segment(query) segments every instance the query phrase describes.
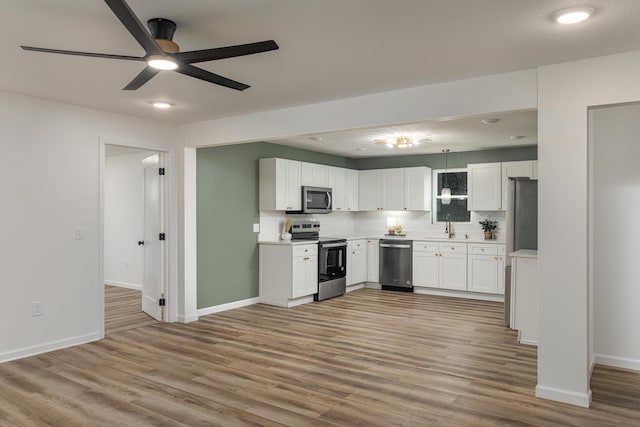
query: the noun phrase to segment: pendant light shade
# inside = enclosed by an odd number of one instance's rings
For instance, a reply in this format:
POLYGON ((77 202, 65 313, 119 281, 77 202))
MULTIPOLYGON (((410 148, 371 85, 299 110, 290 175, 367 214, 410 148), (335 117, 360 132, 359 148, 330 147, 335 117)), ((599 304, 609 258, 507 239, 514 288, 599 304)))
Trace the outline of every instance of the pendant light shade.
POLYGON ((449 205, 451 202, 451 190, 449 186, 448 188, 447 181, 447 171, 448 167, 447 156, 450 149, 443 149, 442 151, 445 155, 445 172, 443 186, 441 190, 441 203, 444 205, 449 205))

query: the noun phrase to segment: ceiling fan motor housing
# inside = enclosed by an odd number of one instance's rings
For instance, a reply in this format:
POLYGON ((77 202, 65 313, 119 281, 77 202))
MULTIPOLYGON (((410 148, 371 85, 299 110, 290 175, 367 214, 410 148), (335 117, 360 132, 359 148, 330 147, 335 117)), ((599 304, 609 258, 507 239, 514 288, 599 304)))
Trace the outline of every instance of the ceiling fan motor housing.
POLYGON ((168 19, 162 18, 152 18, 146 22, 152 36, 163 51, 167 53, 179 53, 179 47, 176 43, 172 41, 176 28, 176 23, 168 19))

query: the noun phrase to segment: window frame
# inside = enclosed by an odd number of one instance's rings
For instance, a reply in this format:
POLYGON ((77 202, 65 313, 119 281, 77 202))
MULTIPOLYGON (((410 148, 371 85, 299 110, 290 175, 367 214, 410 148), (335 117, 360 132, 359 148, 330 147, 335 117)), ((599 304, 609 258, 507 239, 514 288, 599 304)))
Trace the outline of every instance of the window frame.
MULTIPOLYGON (((468 168, 449 168, 445 169, 432 169, 432 224, 444 224, 446 222, 437 220, 438 215, 437 214, 437 200, 442 198, 438 194, 438 175, 442 173, 463 172, 467 173, 467 179, 468 177, 468 168)), ((468 183, 467 186, 467 195, 452 195, 452 199, 459 199, 463 200, 466 199, 468 204, 468 183)), ((461 221, 452 221, 452 223, 459 224, 472 224, 471 216, 469 222, 461 221)), ((469 209, 466 210, 470 211, 469 209)))

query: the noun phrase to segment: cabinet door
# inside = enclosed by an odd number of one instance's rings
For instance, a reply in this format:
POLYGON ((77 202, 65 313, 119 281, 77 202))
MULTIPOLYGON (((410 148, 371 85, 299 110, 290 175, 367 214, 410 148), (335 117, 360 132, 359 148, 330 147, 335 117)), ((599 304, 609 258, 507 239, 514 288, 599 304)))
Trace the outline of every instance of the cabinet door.
POLYGON ((347 211, 347 170, 345 169, 334 167, 329 167, 329 174, 328 187, 332 189, 332 198, 333 202, 332 209, 335 211, 347 211))
POLYGON ((360 211, 373 211, 382 209, 382 197, 384 194, 384 189, 383 185, 384 177, 381 170, 366 170, 362 171, 359 171, 358 186, 359 190, 358 199, 359 201, 358 206, 360 211))
POLYGON ((379 240, 375 239, 368 239, 367 242, 367 282, 379 283, 379 240))
POLYGON ((348 247, 351 257, 347 264, 347 269, 350 273, 350 284, 355 284, 365 282, 367 279, 367 244, 365 240, 356 240, 348 242, 348 247))
POLYGON ((468 290, 475 292, 490 293, 494 294, 498 293, 498 256, 474 255, 470 254, 468 257, 468 290))
POLYGON ((305 272, 305 291, 304 295, 310 295, 314 294, 318 292, 318 257, 316 256, 303 257, 305 272))
POLYGON ((328 187, 328 166, 318 164, 302 162, 301 167, 301 180, 303 186, 328 187))
POLYGON ((415 167, 413 168, 405 168, 404 202, 404 210, 427 211, 431 211, 431 169, 426 167, 415 167))
POLYGON ((538 160, 534 160, 533 162, 532 160, 532 179, 538 179, 538 160))
POLYGON ((346 169, 346 206, 348 211, 358 211, 359 209, 358 203, 359 181, 359 175, 357 170, 346 169))
POLYGON ((497 293, 504 295, 505 287, 505 257, 500 254, 497 258, 497 279, 498 283, 497 288, 498 288, 497 293))
MULTIPOLYGON (((286 201, 284 210, 301 210, 301 200, 302 196, 301 189, 301 162, 289 160, 285 160, 286 176, 284 185, 285 187, 285 199, 286 201)), ((281 184, 277 184, 279 188, 281 184)))
POLYGON ((508 178, 513 177, 524 177, 533 178, 533 161, 516 161, 512 162, 502 162, 502 209, 506 210, 507 192, 507 188, 508 178))
POLYGON ((440 253, 439 260, 439 287, 444 289, 463 290, 467 289, 467 254, 447 253, 440 253))
POLYGON ((384 210, 397 211, 403 210, 405 205, 404 199, 405 177, 404 169, 383 169, 384 188, 383 193, 384 197, 382 206, 384 210))
POLYGON ((439 256, 437 252, 422 252, 413 250, 413 286, 433 287, 438 288, 439 272, 438 274, 439 266, 439 256))
POLYGON ((501 167, 501 163, 485 163, 483 164, 468 164, 467 169, 468 173, 469 209, 476 211, 496 211, 501 210, 502 205, 501 201, 502 197, 501 180, 502 180, 501 167))
POLYGON ((307 282, 306 273, 306 259, 309 257, 294 257, 292 260, 292 266, 293 272, 292 276, 291 293, 291 298, 296 298, 304 296, 306 293, 307 282))

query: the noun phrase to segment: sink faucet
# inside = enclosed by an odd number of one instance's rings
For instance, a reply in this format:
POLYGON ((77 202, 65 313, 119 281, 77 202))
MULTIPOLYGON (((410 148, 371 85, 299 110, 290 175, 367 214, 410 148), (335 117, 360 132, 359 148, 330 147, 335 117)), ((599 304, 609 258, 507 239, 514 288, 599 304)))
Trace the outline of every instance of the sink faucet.
POLYGON ((451 214, 449 213, 448 212, 445 218, 445 219, 447 223, 445 230, 445 234, 446 233, 448 238, 452 238, 455 235, 451 221, 451 214))

